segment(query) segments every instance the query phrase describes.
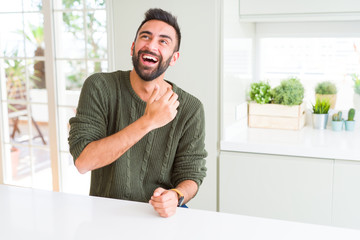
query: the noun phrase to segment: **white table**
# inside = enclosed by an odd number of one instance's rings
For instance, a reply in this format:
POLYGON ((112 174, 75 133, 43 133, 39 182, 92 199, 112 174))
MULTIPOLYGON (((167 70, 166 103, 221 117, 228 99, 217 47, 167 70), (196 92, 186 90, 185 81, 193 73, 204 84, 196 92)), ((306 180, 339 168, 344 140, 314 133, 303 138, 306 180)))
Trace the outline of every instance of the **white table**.
POLYGON ((19 239, 23 240, 30 239, 62 240, 73 239, 99 239, 103 240, 114 239, 180 239, 184 240, 193 239, 272 239, 277 240, 284 239, 289 240, 300 239, 304 240, 317 239, 324 239, 328 240, 337 239, 343 240, 360 239, 360 231, 323 226, 243 216, 191 209, 178 209, 176 215, 170 218, 162 218, 157 215, 149 204, 127 201, 60 193, 0 185, 0 240, 7 240, 19 239))

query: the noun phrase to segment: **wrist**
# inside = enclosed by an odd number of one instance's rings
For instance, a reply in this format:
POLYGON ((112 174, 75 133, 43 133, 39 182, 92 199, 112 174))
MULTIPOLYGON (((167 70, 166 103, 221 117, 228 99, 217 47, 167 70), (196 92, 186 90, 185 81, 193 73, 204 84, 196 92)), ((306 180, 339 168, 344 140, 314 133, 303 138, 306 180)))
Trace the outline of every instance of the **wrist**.
POLYGON ((184 203, 184 197, 183 193, 179 190, 175 188, 169 190, 176 192, 175 193, 177 194, 178 200, 178 207, 182 206, 184 203))
POLYGON ((147 133, 153 130, 154 129, 153 125, 149 119, 146 115, 141 116, 138 120, 140 124, 141 129, 145 130, 147 133))

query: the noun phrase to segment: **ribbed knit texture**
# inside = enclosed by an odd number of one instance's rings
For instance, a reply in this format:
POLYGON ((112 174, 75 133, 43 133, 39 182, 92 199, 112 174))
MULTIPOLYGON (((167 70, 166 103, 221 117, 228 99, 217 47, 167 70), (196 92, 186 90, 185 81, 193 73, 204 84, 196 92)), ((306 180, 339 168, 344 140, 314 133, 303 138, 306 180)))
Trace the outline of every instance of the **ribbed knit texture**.
MULTIPOLYGON (((175 187, 184 180, 193 180, 200 186, 206 174, 205 159, 207 155, 204 144, 205 134, 204 112, 202 104, 198 99, 169 82, 173 87, 173 91, 178 94, 180 104, 175 119, 166 125, 150 132, 112 164, 92 171, 91 180, 90 195, 147 202, 157 187, 168 189, 175 187)), ((133 90, 130 83, 130 71, 119 71, 110 73, 98 73, 91 76, 85 81, 81 92, 76 116, 70 119, 71 130, 70 128, 69 141, 70 151, 75 161, 86 146, 90 142, 104 138, 121 130, 142 116, 147 105, 133 90)))

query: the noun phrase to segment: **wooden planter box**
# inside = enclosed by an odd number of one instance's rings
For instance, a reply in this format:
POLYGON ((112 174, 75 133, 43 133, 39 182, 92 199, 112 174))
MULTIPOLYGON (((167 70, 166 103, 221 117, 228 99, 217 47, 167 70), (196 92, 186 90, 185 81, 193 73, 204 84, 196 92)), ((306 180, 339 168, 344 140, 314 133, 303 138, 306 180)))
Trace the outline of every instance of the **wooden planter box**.
POLYGON ((254 128, 268 128, 277 129, 298 130, 303 128, 305 124, 305 106, 303 102, 301 105, 289 106, 277 104, 258 104, 250 101, 248 108, 248 123, 249 127, 254 128))

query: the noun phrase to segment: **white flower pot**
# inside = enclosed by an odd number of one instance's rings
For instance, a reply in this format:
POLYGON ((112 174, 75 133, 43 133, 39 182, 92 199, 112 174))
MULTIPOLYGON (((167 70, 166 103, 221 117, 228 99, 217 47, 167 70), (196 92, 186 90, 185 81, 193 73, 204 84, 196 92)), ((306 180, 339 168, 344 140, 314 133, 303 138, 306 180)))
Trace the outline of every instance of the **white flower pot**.
POLYGON ((313 124, 313 128, 316 129, 326 129, 327 124, 328 120, 328 114, 314 114, 313 112, 312 116, 313 124))

